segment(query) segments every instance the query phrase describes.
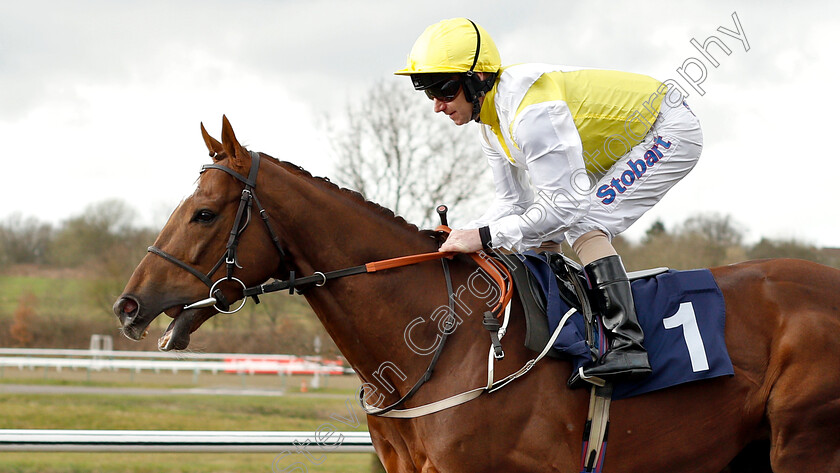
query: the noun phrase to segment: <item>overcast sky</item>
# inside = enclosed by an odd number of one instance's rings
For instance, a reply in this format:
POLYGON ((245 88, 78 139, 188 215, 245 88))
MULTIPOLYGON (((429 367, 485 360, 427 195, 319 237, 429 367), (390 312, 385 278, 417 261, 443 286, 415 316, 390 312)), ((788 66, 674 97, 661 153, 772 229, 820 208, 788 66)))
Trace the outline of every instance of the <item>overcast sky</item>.
POLYGON ((636 238, 658 217, 671 226, 698 212, 728 214, 746 227, 749 242, 762 237, 795 238, 821 246, 840 247, 840 216, 835 206, 840 158, 831 140, 837 137, 837 45, 840 41, 840 17, 837 2, 722 2, 679 1, 661 2, 548 1, 492 2, 334 0, 330 1, 0 1, 0 138, 3 162, 0 189, 0 220, 15 213, 55 223, 79 214, 90 204, 117 197, 139 211, 142 224, 161 225, 179 200, 190 192, 200 166, 209 160, 199 132, 200 121, 218 138, 223 114, 228 115, 242 144, 303 166, 317 175, 331 175, 333 166, 321 123, 324 116, 336 115, 378 81, 405 81, 391 72, 402 67, 413 42, 426 26, 446 17, 468 16, 487 29, 500 49, 504 63, 537 62, 626 70, 677 81, 689 95, 687 100, 701 120, 706 140, 699 166, 626 234, 636 238), (732 51, 728 56, 714 44, 708 48, 719 65, 715 67, 689 41, 703 42, 715 35, 732 51), (702 74, 699 63, 706 69, 701 95, 678 72, 679 67, 695 79, 702 74), (736 32, 735 12, 748 45, 718 29, 736 32))

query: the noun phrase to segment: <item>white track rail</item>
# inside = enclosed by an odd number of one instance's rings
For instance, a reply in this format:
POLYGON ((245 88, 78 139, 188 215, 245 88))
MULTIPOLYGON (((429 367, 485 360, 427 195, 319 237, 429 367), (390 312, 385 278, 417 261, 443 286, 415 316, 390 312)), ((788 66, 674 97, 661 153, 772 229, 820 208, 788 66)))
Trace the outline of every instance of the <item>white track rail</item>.
POLYGON ((16 349, 0 348, 0 369, 5 367, 28 368, 48 368, 60 371, 64 369, 84 369, 94 371, 121 370, 141 371, 202 372, 252 373, 301 374, 339 374, 351 371, 340 365, 323 361, 318 357, 299 357, 291 355, 207 353, 178 353, 126 351, 70 350, 42 349, 16 349))
POLYGON ((374 453, 369 432, 344 432, 328 430, 315 432, 229 431, 154 431, 132 430, 0 430, 0 451, 91 452, 163 452, 268 453, 297 452, 305 449, 315 454, 326 453, 374 453))

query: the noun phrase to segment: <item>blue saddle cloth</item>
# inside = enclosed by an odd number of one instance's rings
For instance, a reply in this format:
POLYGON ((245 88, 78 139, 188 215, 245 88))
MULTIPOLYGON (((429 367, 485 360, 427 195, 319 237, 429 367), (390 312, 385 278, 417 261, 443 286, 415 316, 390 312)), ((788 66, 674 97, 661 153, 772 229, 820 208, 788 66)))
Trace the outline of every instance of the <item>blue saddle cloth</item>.
MULTIPOLYGON (((650 278, 633 281, 632 286, 637 315, 645 335, 644 346, 648 352, 653 373, 641 381, 629 383, 614 383, 613 399, 622 399, 689 382, 734 374, 724 338, 725 309, 723 296, 710 271, 703 270, 671 271, 650 278)), ((556 280, 544 257, 532 252, 523 253, 524 263, 531 270, 545 293, 549 330, 553 333, 563 316, 570 308, 560 296, 556 280)), ((591 363, 588 346, 584 338, 585 326, 582 314, 575 313, 562 330, 553 347, 570 356, 574 369, 591 363)))

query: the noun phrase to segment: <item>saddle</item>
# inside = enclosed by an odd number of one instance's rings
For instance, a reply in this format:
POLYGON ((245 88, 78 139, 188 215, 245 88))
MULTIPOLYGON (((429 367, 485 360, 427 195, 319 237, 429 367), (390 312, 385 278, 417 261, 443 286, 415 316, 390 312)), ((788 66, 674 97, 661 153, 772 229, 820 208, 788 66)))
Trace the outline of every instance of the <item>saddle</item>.
MULTIPOLYGON (((725 307, 722 293, 709 270, 669 271, 666 267, 628 273, 628 277, 633 283, 633 296, 640 322, 645 333, 645 346, 654 372, 643 380, 600 384, 604 380, 592 381, 598 385, 591 388, 589 414, 583 431, 582 472, 600 471, 607 438, 610 402, 693 381, 733 375, 734 371, 726 349, 724 334, 725 307)), ((496 255, 501 263, 507 266, 523 307, 526 323, 525 346, 530 350, 542 353, 550 347, 545 356, 568 358, 574 371, 598 358, 600 348, 605 348, 599 321, 590 306, 588 284, 581 266, 563 255, 555 253, 531 253, 496 255), (557 314, 565 312, 572 314, 565 326, 565 315, 561 320, 557 314), (555 327, 564 327, 562 331, 555 332, 555 327)))
MULTIPOLYGON (((533 273, 524 262, 524 256, 517 254, 496 254, 497 260, 506 266, 510 272, 516 292, 522 305, 526 322, 525 347, 532 351, 541 352, 550 339, 551 333, 547 316, 547 304, 546 295, 533 273)), ((543 252, 539 254, 546 259, 558 282, 559 296, 569 307, 573 307, 584 316, 587 343, 592 353, 593 359, 597 357, 594 341, 599 330, 589 299, 588 283, 581 265, 561 253, 551 252, 543 252)), ((645 279, 667 272, 669 268, 662 267, 628 273, 629 280, 645 279)), ((551 348, 546 356, 557 358, 567 356, 555 348, 551 348)))
MULTIPOLYGON (((550 342, 553 345, 545 355, 555 358, 567 357, 573 353, 579 360, 588 358, 590 362, 598 358, 597 335, 600 331, 599 323, 591 308, 588 285, 582 266, 559 253, 542 252, 539 256, 540 265, 535 267, 533 259, 528 262, 528 255, 538 256, 532 252, 527 252, 523 255, 498 255, 499 260, 507 266, 523 308, 526 324, 525 346, 530 350, 542 353, 550 342), (552 331, 549 326, 552 312, 556 312, 556 301, 552 310, 549 305, 557 296, 568 306, 583 315, 583 341, 576 343, 577 347, 563 353, 556 348, 557 338, 552 339, 552 331), (556 289, 550 288, 547 296, 543 284, 537 280, 556 279, 556 289), (541 271, 536 277, 534 271, 541 271)), ((583 434, 583 445, 581 463, 583 472, 599 471, 606 442, 609 423, 609 408, 613 393, 612 383, 591 388, 589 411, 583 434)), ((639 279, 667 272, 668 268, 658 268, 628 275, 629 278, 639 279)))

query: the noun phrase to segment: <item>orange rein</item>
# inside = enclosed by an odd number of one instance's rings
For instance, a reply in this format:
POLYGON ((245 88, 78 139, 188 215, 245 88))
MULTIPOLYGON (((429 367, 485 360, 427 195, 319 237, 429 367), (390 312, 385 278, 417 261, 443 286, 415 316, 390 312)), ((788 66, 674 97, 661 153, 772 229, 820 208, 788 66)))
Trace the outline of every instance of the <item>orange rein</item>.
MULTIPOLYGON (((502 264, 494 263, 481 252, 469 254, 480 268, 484 270, 496 283, 500 290, 500 297, 493 310, 497 317, 501 315, 512 296, 511 276, 507 268, 502 264)), ((371 272, 405 266, 438 259, 452 257, 457 253, 451 252, 432 252, 388 259, 365 264, 366 272, 371 272)), ((451 230, 448 226, 440 225, 434 230, 444 232, 448 234, 451 230)))
MULTIPOLYGON (((451 258, 457 254, 453 252, 441 252, 437 251, 400 257, 377 261, 354 267, 327 272, 317 272, 310 276, 296 279, 292 271, 289 280, 283 281, 278 280, 265 284, 244 289, 243 295, 247 297, 253 297, 270 292, 288 289, 291 293, 296 289, 313 284, 317 286, 323 286, 328 280, 348 276, 385 270, 445 258, 451 258)), ((504 311, 512 296, 512 281, 510 273, 504 265, 494 262, 483 252, 469 254, 480 268, 488 274, 498 286, 500 290, 499 300, 493 308, 493 312, 498 318, 504 311)), ((435 230, 449 233, 452 229, 442 224, 435 230)))

